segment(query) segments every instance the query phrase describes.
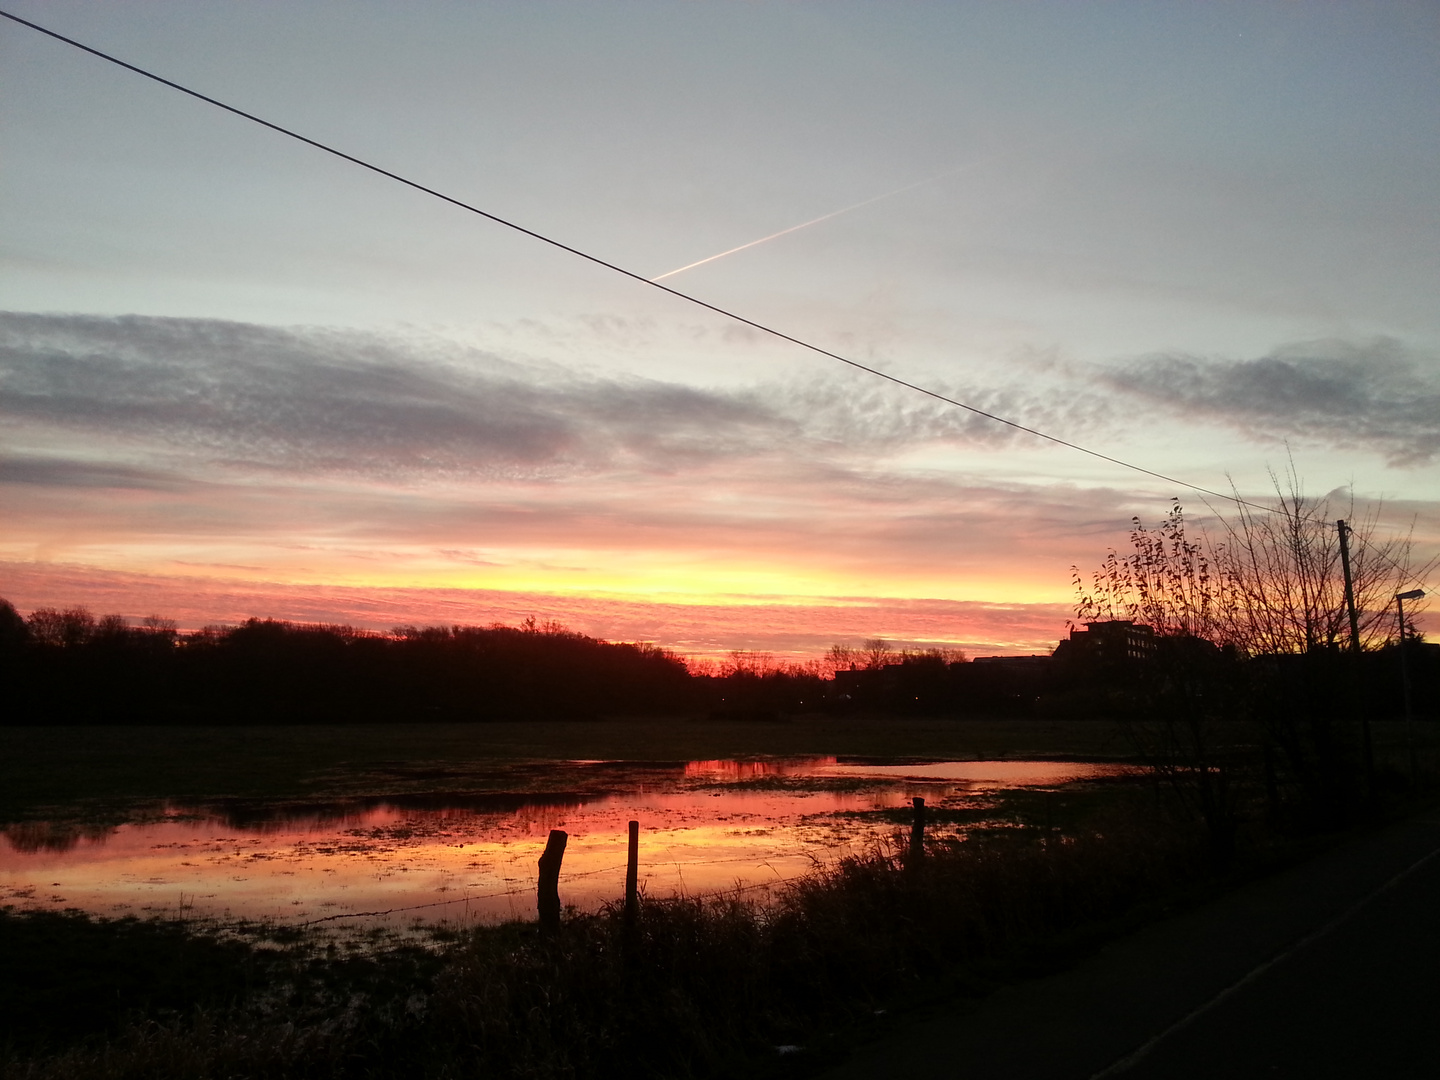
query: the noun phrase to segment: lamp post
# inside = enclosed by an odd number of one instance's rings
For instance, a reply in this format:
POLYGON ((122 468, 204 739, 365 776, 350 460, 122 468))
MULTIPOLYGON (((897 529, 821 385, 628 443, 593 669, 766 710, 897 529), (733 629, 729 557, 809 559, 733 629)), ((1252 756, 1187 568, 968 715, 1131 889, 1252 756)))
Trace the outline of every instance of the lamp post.
POLYGON ((1416 780, 1417 766, 1413 734, 1410 680, 1408 674, 1408 663, 1405 637, 1406 633, 1403 605, 1406 600, 1419 600, 1426 595, 1423 589, 1416 589, 1395 594, 1394 598, 1397 605, 1397 609, 1405 725, 1409 762, 1410 780, 1413 787, 1416 780))

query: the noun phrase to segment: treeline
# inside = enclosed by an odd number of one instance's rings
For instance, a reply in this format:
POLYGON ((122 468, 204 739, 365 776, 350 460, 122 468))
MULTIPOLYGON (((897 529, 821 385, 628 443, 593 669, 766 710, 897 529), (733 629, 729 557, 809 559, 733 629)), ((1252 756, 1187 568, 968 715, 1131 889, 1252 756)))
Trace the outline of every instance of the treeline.
MULTIPOLYGON (((878 638, 801 663, 783 663, 764 653, 736 652, 723 661, 689 661, 654 645, 605 642, 550 622, 505 626, 396 627, 390 632, 259 619, 182 634, 168 619, 152 616, 135 625, 114 614, 95 619, 85 608, 39 609, 24 617, 0 599, 0 674, 6 723, 312 723, 454 721, 666 714, 764 722, 804 713, 1063 718, 1195 715, 1219 719, 1327 717, 1339 725, 1361 712, 1377 720, 1403 714, 1401 651, 1393 642, 1353 659, 1334 648, 1252 657, 1182 633, 1156 637, 1143 660, 1059 649, 1055 657, 1010 657, 971 662, 954 650, 896 650, 878 638)), ((1419 718, 1440 716, 1440 649, 1411 642, 1407 648, 1412 714, 1419 718)))
POLYGON ((613 644, 531 619, 519 627, 398 627, 388 635, 345 626, 305 625, 266 619, 181 634, 169 620, 153 617, 136 626, 115 615, 96 619, 84 608, 37 610, 25 619, 8 602, 0 601, 0 662, 8 723, 261 723, 394 722, 591 717, 602 714, 641 714, 693 707, 695 687, 682 658, 649 644, 613 644))
POLYGON ((173 621, 154 615, 136 624, 116 614, 96 618, 84 607, 35 609, 27 618, 0 599, 0 665, 7 723, 312 723, 454 721, 672 714, 765 723, 800 713, 873 711, 932 714, 1011 714, 1028 712, 1022 682, 999 668, 982 669, 951 650, 902 651, 877 638, 856 649, 836 645, 827 656, 800 663, 778 662, 766 653, 734 652, 722 661, 690 661, 654 645, 610 643, 575 632, 557 623, 527 619, 521 626, 400 626, 387 633, 340 626, 256 619, 182 634, 173 621))
POLYGON ((1397 719, 1405 714, 1405 686, 1408 681, 1411 714, 1418 719, 1440 719, 1440 647, 1407 639, 1403 666, 1399 642, 1386 642, 1356 657, 1337 647, 1317 647, 1306 652, 1251 655, 1182 633, 1149 636, 1143 655, 1114 655, 1106 649, 1076 649, 1067 641, 1051 656, 991 657, 972 662, 953 650, 896 650, 876 638, 858 649, 835 646, 826 657, 803 664, 777 664, 762 654, 738 653, 709 667, 718 709, 753 717, 806 711, 879 713, 897 715, 1063 719, 1085 717, 1129 719, 1184 712, 1209 719, 1274 721, 1289 717, 1330 717, 1342 724, 1362 714, 1374 719, 1397 719))
POLYGON ((983 681, 968 677, 972 668, 960 651, 946 649, 898 650, 882 639, 871 639, 858 649, 838 644, 831 647, 826 656, 799 663, 778 662, 767 653, 732 652, 725 661, 692 663, 692 674, 708 686, 702 693, 715 718, 767 720, 802 712, 846 713, 855 711, 954 715, 986 711, 990 699, 980 691, 983 681), (949 692, 934 692, 942 683, 949 692))

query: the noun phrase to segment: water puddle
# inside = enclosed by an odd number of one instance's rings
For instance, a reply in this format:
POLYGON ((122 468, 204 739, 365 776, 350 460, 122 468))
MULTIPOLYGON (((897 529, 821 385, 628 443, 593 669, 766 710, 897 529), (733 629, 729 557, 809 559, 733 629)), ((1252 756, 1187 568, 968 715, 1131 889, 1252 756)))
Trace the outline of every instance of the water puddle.
POLYGON ((1000 791, 1124 775, 1127 765, 1038 761, 902 762, 827 758, 686 763, 548 762, 519 768, 509 778, 551 789, 375 797, 324 804, 168 804, 150 817, 107 828, 60 828, 39 822, 8 826, 0 843, 0 903, 18 908, 76 909, 107 916, 159 915, 353 928, 533 918, 537 862, 551 828, 570 834, 560 881, 562 901, 589 910, 623 896, 628 820, 640 820, 640 884, 649 896, 691 895, 742 888, 757 895, 851 851, 886 842, 904 825, 906 810, 916 795, 938 811, 934 829, 941 836, 971 827, 1000 791), (956 811, 969 811, 970 826, 958 824, 956 811))

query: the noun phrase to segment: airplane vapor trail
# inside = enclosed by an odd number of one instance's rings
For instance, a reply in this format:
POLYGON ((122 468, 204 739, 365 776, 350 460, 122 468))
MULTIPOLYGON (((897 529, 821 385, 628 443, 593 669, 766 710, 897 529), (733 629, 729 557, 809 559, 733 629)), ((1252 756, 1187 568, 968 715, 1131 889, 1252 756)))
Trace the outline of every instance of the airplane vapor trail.
POLYGON ((894 197, 914 189, 936 181, 973 166, 978 163, 973 162, 911 183, 896 189, 880 194, 768 235, 685 265, 649 279, 653 283, 786 235, 854 211, 877 202, 894 197))

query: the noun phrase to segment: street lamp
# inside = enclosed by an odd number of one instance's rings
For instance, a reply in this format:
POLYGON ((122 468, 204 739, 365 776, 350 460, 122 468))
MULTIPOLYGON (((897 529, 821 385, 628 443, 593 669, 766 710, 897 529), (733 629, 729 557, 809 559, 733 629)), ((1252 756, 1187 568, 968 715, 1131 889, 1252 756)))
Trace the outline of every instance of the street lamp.
POLYGON ((1411 694, 1405 638, 1406 633, 1403 606, 1404 602, 1422 599, 1426 595, 1423 589, 1416 589, 1395 594, 1399 627, 1399 642, 1401 667, 1405 724, 1409 760, 1410 778, 1412 787, 1416 780, 1417 766, 1413 736, 1411 694))

